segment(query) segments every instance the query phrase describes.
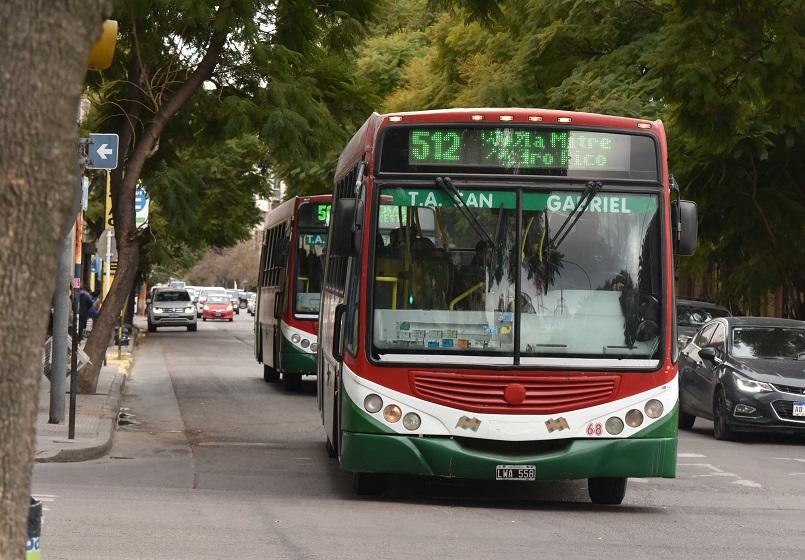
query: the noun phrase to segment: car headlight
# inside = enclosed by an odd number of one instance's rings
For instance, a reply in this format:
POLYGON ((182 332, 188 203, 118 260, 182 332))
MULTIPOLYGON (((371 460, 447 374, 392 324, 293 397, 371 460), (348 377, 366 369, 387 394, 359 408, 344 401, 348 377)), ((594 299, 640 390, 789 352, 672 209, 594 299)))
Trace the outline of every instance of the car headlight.
POLYGON ((744 392, 750 393, 769 392, 774 390, 769 383, 759 382, 747 379, 734 374, 733 375, 738 389, 744 392))
POLYGON ((161 314, 163 313, 163 309, 161 308, 154 308, 154 313, 157 314, 161 314))
POLYGON ((232 311, 233 309, 232 305, 227 305, 226 311, 232 311))
POLYGON ((188 307, 183 311, 186 313, 191 313, 196 309, 193 307, 188 307))

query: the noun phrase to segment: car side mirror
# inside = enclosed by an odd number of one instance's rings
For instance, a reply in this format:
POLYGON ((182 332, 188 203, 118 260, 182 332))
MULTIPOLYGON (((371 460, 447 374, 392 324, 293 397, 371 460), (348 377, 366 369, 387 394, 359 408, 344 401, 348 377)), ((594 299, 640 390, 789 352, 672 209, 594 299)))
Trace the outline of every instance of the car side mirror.
POLYGON ((671 211, 673 235, 674 249, 675 254, 682 256, 693 256, 696 252, 698 229, 697 207, 695 202, 683 200, 675 200, 671 202, 671 211))
POLYGON ((712 363, 716 362, 716 357, 717 353, 715 347, 704 347, 699 352, 699 357, 712 363))

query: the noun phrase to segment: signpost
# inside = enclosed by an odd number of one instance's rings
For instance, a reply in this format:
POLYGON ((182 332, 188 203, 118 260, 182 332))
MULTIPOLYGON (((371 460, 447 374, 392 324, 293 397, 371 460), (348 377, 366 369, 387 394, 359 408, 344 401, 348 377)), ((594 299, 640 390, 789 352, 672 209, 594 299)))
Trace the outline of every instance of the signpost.
POLYGON ((87 168, 92 169, 105 169, 109 170, 116 169, 118 165, 118 154, 119 138, 117 134, 110 134, 90 133, 88 142, 89 146, 87 152, 87 168))
POLYGON ((135 192, 135 224, 138 229, 146 225, 148 221, 150 203, 150 199, 145 189, 142 185, 139 185, 135 192))

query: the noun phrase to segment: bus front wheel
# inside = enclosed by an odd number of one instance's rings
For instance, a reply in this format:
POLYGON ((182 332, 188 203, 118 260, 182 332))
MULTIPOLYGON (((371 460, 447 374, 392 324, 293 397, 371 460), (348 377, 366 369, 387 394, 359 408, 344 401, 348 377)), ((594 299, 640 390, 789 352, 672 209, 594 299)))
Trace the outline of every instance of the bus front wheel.
POLYGON ((588 481, 588 493, 591 500, 594 504, 607 505, 617 505, 621 504, 624 498, 627 484, 627 478, 590 478, 588 481))
POLYGON ((355 472, 353 474, 353 488, 356 494, 362 496, 376 496, 381 495, 384 491, 386 486, 386 482, 383 475, 377 473, 355 472))
POLYGON ((272 367, 265 364, 263 366, 263 377, 265 382, 270 383, 275 383, 279 381, 279 373, 272 367))

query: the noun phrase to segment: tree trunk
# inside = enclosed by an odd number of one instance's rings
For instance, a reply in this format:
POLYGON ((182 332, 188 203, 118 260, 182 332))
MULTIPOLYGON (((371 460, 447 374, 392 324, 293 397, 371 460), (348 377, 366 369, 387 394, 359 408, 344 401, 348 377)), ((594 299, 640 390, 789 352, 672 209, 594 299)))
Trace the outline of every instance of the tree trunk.
MULTIPOLYGON (((125 170, 112 174, 112 200, 115 234, 118 252, 118 264, 117 273, 84 349, 92 362, 81 370, 78 382, 78 390, 82 393, 91 393, 95 391, 104 355, 109 344, 112 330, 133 287, 139 263, 140 247, 135 221, 134 195, 146 161, 152 154, 162 131, 171 118, 179 111, 202 84, 213 72, 227 37, 227 32, 216 31, 212 34, 208 49, 194 72, 158 110, 135 143, 129 128, 121 129, 121 153, 126 153, 131 143, 131 154, 126 161, 125 170)), ((129 81, 136 84, 141 79, 137 65, 129 61, 129 81)), ((127 120, 123 127, 128 127, 127 120)))
POLYGON ((22 559, 25 555, 28 507, 42 352, 55 280, 58 248, 66 232, 79 176, 76 121, 89 48, 100 32, 102 4, 95 0, 5 0, 0 3, 0 108, 0 220, 0 307, 16 311, 0 315, 0 559, 22 559))

